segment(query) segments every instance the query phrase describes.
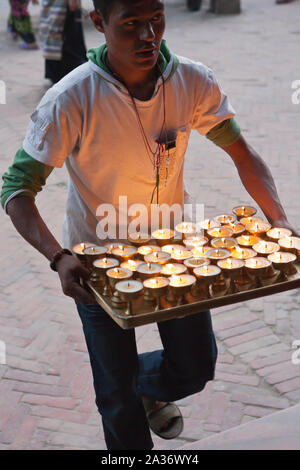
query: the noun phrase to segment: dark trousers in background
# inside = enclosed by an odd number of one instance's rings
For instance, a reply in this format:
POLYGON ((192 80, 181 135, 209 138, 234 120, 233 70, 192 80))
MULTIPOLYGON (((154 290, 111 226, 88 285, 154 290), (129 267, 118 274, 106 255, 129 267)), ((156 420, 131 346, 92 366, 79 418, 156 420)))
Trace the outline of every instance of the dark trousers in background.
POLYGON ((45 78, 49 79, 54 83, 56 83, 75 68, 87 61, 86 50, 83 33, 81 10, 78 10, 73 12, 68 9, 65 22, 63 37, 62 60, 53 60, 45 59, 45 78))
POLYGON ((92 368, 96 398, 96 404, 101 415, 107 448, 111 450, 146 450, 154 448, 142 401, 141 394, 163 402, 175 401, 203 390, 207 382, 213 379, 217 354, 217 348, 211 322, 210 312, 206 311, 180 319, 164 321, 157 324, 164 349, 138 355, 134 329, 122 330, 100 306, 76 304, 82 323, 92 368))

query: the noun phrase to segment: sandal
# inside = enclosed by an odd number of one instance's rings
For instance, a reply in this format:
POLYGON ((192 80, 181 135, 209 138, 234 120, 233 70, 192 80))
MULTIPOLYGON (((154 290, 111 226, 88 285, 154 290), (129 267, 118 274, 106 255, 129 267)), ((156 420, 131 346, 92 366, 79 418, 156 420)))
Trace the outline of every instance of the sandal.
POLYGON ((155 434, 164 439, 172 439, 178 437, 181 433, 183 429, 183 418, 178 406, 173 403, 169 403, 156 401, 146 397, 142 397, 143 404, 145 409, 148 422, 150 428, 155 434))
POLYGON ((29 43, 23 42, 19 44, 19 48, 23 50, 37 50, 39 49, 39 45, 38 47, 37 43, 29 43))

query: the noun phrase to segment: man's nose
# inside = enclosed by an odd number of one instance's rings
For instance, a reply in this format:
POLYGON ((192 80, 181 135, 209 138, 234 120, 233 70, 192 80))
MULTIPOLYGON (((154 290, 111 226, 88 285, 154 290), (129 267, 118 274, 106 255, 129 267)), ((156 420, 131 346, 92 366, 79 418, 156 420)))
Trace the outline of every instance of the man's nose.
POLYGON ((150 22, 146 22, 141 26, 140 33, 140 39, 144 41, 152 41, 155 39, 155 35, 152 23, 150 22))

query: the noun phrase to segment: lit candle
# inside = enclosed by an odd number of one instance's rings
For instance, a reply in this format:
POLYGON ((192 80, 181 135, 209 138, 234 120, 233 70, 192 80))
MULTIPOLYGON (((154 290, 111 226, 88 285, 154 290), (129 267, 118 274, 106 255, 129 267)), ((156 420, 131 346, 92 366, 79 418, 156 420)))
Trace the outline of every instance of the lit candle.
POLYGON ((185 249, 185 246, 180 244, 167 244, 169 245, 164 245, 160 250, 170 254, 175 250, 185 249))
POLYGON ((282 238, 289 237, 292 235, 292 231, 286 228, 280 228, 274 227, 267 232, 267 236, 273 240, 277 240, 276 241, 282 238))
POLYGON ((154 231, 152 234, 152 238, 154 238, 160 246, 161 246, 169 242, 173 239, 175 234, 174 230, 168 229, 161 229, 154 231))
POLYGON ((217 227, 207 230, 207 235, 211 238, 230 237, 233 235, 233 229, 227 226, 220 226, 222 227, 217 227))
POLYGON ((169 253, 161 251, 157 251, 149 254, 144 257, 145 261, 145 262, 149 263, 153 262, 154 263, 164 264, 168 262, 170 260, 171 256, 169 253))
POLYGON ((131 275, 133 274, 131 270, 124 268, 117 267, 115 268, 108 269, 106 273, 109 278, 114 279, 127 279, 133 276, 131 275))
POLYGON ((84 253, 84 250, 89 247, 93 246, 97 246, 95 244, 88 242, 82 242, 78 244, 77 244, 72 247, 72 251, 81 262, 83 264, 86 266, 87 264, 87 257, 84 253))
POLYGON ((266 232, 271 229, 271 224, 265 221, 254 221, 256 222, 252 222, 246 225, 246 230, 252 234, 262 234, 266 232))
POLYGON ((192 270, 197 267, 209 265, 210 264, 210 260, 206 258, 197 257, 199 258, 194 257, 192 258, 191 258, 184 260, 184 265, 191 270, 192 270))
POLYGON ((87 265, 88 268, 92 268, 92 264, 96 259, 105 257, 106 254, 108 250, 107 247, 102 246, 98 246, 93 246, 87 247, 83 250, 83 254, 84 254, 86 258, 85 258, 87 265))
POLYGON ((287 251, 299 251, 300 249, 300 238, 298 237, 285 237, 280 239, 279 239, 278 243, 281 248, 287 251))
POLYGON ((133 260, 129 259, 120 264, 122 268, 125 268, 131 270, 132 272, 136 272, 138 266, 144 262, 141 260, 133 260))
POLYGON ((226 258, 228 259, 221 260, 217 262, 218 267, 225 270, 231 270, 229 271, 240 269, 245 265, 245 262, 243 260, 239 259, 231 258, 226 258))
POLYGON ((281 280, 285 280, 286 276, 286 275, 295 274, 297 271, 293 264, 297 261, 297 257, 295 254, 287 252, 279 252, 281 251, 268 255, 268 260, 270 260, 273 264, 277 270, 281 271, 281 280))
POLYGON ((74 245, 72 248, 73 253, 77 255, 83 255, 85 249, 92 246, 97 246, 93 243, 87 242, 81 242, 81 243, 74 245))
POLYGON ((191 250, 192 256, 195 258, 206 257, 206 252, 211 249, 209 246, 203 246, 201 247, 196 247, 191 250))
POLYGON ((193 272, 198 279, 202 279, 206 278, 210 280, 211 280, 216 277, 221 273, 221 269, 217 266, 213 265, 207 265, 209 266, 204 266, 195 268, 193 272))
POLYGON ((169 279, 168 279, 164 277, 158 277, 154 278, 146 279, 143 283, 144 287, 153 290, 161 289, 168 286, 169 284, 169 279))
POLYGON ((137 253, 137 248, 133 246, 123 244, 119 246, 113 249, 112 248, 111 254, 121 261, 123 261, 131 257, 137 253))
POLYGON ((245 226, 243 224, 239 223, 230 223, 227 225, 224 226, 227 227, 227 226, 233 230, 233 235, 231 236, 238 236, 245 232, 245 226))
POLYGON ((182 264, 178 263, 168 263, 162 266, 161 274, 165 276, 177 275, 185 273, 187 271, 187 267, 182 264))
POLYGON ((131 298, 131 294, 136 294, 141 292, 143 288, 143 284, 141 282, 134 280, 124 280, 126 281, 121 281, 117 283, 115 287, 118 292, 125 298, 131 298))
POLYGON ((215 218, 214 216, 214 220, 220 224, 227 224, 232 223, 236 221, 236 217, 234 215, 228 214, 223 214, 219 215, 218 214, 215 218))
POLYGON ((245 260, 257 256, 257 253, 253 250, 249 248, 242 248, 238 246, 237 246, 232 250, 231 255, 234 258, 241 259, 245 260))
POLYGON ((192 255, 191 251, 184 248, 182 249, 177 249, 172 251, 171 256, 172 260, 177 261, 182 261, 192 257, 192 255))
POLYGON ((145 233, 135 232, 136 233, 132 233, 128 234, 128 241, 134 245, 139 246, 147 244, 150 240, 151 238, 149 234, 145 233))
POLYGON ((158 263, 149 262, 147 263, 142 263, 137 266, 136 271, 143 277, 153 277, 154 275, 158 275, 161 271, 162 270, 162 266, 158 263))
POLYGON ((235 239, 231 237, 222 237, 220 238, 215 238, 211 240, 211 246, 214 248, 225 248, 230 250, 231 249, 238 244, 236 240, 237 239, 235 239))
POLYGON ((241 218, 239 222, 243 225, 245 226, 250 223, 259 222, 264 220, 260 217, 256 216, 248 216, 250 217, 245 217, 241 218))
POLYGON ((238 237, 237 236, 237 241, 240 245, 245 246, 250 246, 250 247, 257 243, 261 240, 260 238, 254 235, 242 235, 238 237))
POLYGON ((268 260, 270 260, 274 265, 278 265, 295 262, 297 258, 295 254, 287 252, 279 252, 281 251, 273 253, 269 255, 268 256, 268 260))
POLYGON ((98 259, 94 261, 93 262, 93 266, 98 269, 101 270, 105 270, 119 266, 119 261, 113 258, 101 258, 103 259, 98 259))
POLYGON ((155 310, 160 310, 161 308, 160 299, 163 295, 167 294, 168 287, 169 285, 169 281, 167 278, 161 277, 158 277, 154 278, 146 279, 143 283, 145 289, 145 293, 144 300, 145 301, 155 298, 157 299, 156 303, 157 302, 155 310))
POLYGON ((279 251, 280 248, 278 244, 274 242, 268 242, 262 240, 255 244, 254 244, 252 248, 259 254, 262 255, 268 255, 277 251, 279 251))
POLYGON ((181 275, 172 275, 169 279, 171 288, 172 287, 178 288, 183 287, 191 287, 196 281, 196 277, 188 274, 183 274, 181 275))
POLYGON ((110 294, 108 286, 108 277, 105 275, 108 270, 119 266, 119 261, 113 258, 105 258, 100 259, 96 259, 93 263, 92 270, 92 274, 90 280, 96 285, 102 287, 101 292, 102 295, 108 295, 110 294))
POLYGON ((256 214, 257 210, 257 209, 251 206, 235 206, 237 207, 233 208, 233 213, 238 217, 250 217, 256 214))
POLYGON ((257 258, 246 259, 245 262, 245 267, 251 270, 257 270, 263 268, 267 268, 271 266, 271 261, 266 258, 262 257, 255 257, 257 258))
POLYGON ((121 243, 116 243, 108 242, 103 245, 107 247, 107 250, 108 248, 107 254, 111 254, 113 249, 116 248, 120 247, 120 246, 125 244, 121 243))
POLYGON ((183 222, 177 225, 176 224, 175 230, 178 232, 184 234, 182 235, 197 233, 197 226, 194 224, 190 222, 183 222))
POLYGON ((161 251, 161 248, 159 246, 155 245, 146 245, 138 248, 138 253, 143 256, 144 256, 151 253, 155 251, 161 251))
POLYGON ((183 242, 187 249, 192 249, 192 248, 206 245, 208 242, 208 238, 199 236, 195 236, 191 237, 187 237, 183 242))
POLYGON ((206 230, 216 227, 218 227, 220 224, 214 220, 212 219, 205 219, 197 224, 201 229, 206 230))
POLYGON ((83 252, 85 255, 104 256, 107 252, 107 247, 101 246, 96 246, 97 245, 93 246, 87 247, 83 250, 83 252))
POLYGON ((221 259, 225 259, 231 256, 231 252, 228 250, 224 248, 212 248, 206 252, 206 256, 209 260, 213 261, 217 262, 216 261, 221 259))
POLYGON ((264 257, 256 257, 258 258, 249 259, 245 261, 245 268, 249 275, 255 277, 256 281, 256 287, 261 287, 265 282, 269 277, 269 280, 273 278, 276 273, 273 268, 271 261, 264 257))

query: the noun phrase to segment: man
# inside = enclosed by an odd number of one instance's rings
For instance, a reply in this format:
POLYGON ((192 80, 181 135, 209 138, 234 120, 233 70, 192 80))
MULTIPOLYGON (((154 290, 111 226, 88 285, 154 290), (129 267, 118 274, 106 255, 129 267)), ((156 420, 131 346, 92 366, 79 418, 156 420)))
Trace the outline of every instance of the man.
POLYGON ((103 236, 103 227, 98 223, 97 210, 106 202, 118 210, 119 195, 126 195, 129 204, 141 203, 150 208, 155 191, 160 204, 183 204, 183 163, 190 130, 196 129, 226 151, 231 157, 245 186, 274 226, 290 227, 279 200, 271 174, 262 160, 243 138, 233 117, 234 112, 210 69, 201 64, 171 54, 162 38, 165 30, 164 2, 160 0, 94 0, 95 10, 90 15, 97 30, 105 35, 106 44, 88 52, 89 61, 72 72, 46 93, 33 115, 22 148, 16 154, 14 164, 4 176, 2 203, 19 233, 51 262, 51 267, 57 270, 65 294, 75 299, 83 327, 92 366, 97 405, 101 416, 108 450, 151 449, 153 445, 149 427, 161 437, 168 439, 179 435, 183 425, 179 409, 172 402, 202 390, 208 381, 213 379, 217 350, 209 311, 184 318, 161 322, 158 326, 164 349, 137 356, 134 330, 121 330, 95 302, 79 281, 89 277, 88 271, 58 243, 48 229, 36 208, 34 198, 53 168, 66 164, 69 175, 68 201, 64 223, 64 246, 70 249, 73 244, 86 240, 97 243, 103 236))

